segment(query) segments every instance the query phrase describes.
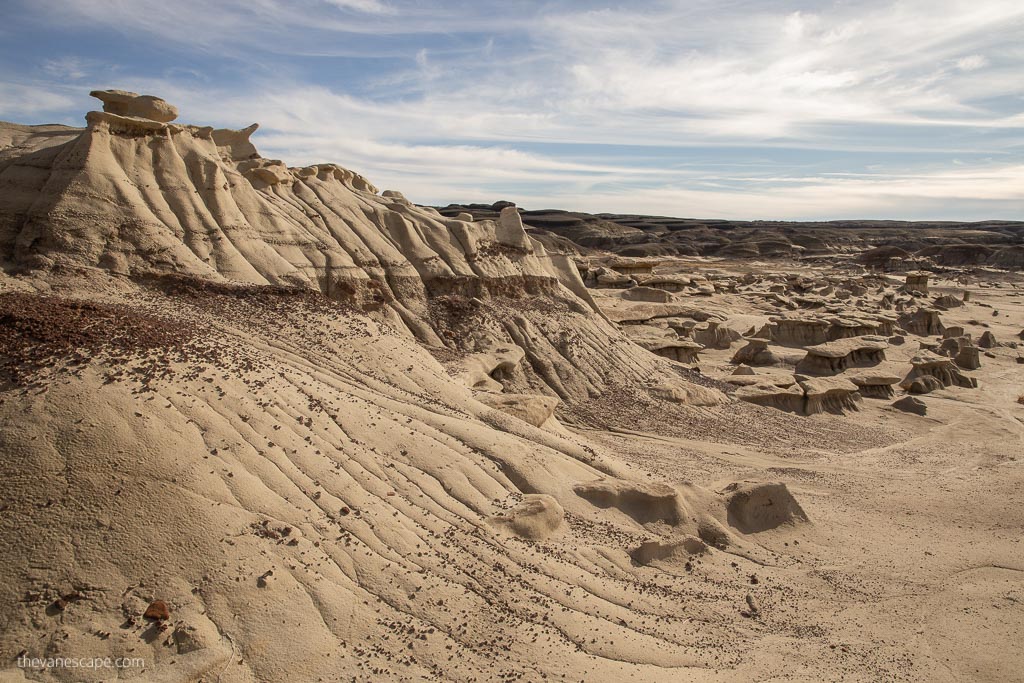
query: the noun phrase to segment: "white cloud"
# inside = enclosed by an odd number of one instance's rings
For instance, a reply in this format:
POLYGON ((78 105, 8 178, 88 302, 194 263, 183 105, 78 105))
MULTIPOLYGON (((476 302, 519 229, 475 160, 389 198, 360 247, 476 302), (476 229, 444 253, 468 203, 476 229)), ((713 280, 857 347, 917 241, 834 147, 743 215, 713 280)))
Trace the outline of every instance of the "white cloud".
POLYGON ((94 66, 94 62, 79 57, 71 56, 65 56, 44 61, 41 66, 42 70, 50 77, 60 80, 81 80, 90 74, 94 66))
POLYGON ((989 64, 988 59, 982 55, 978 54, 966 56, 957 60, 956 65, 959 70, 967 72, 974 71, 983 68, 989 64))
MULTIPOLYGON (((547 207, 569 201, 579 208, 719 215, 732 211, 768 217, 826 215, 829 200, 840 212, 904 215, 934 206, 948 212, 954 196, 969 210, 985 200, 1003 216, 1013 211, 986 185, 1020 181, 1016 174, 950 179, 921 157, 936 152, 959 157, 964 172, 979 168, 978 155, 1019 155, 1024 116, 1010 99, 1024 97, 1019 76, 1024 55, 1017 41, 1024 28, 1024 6, 1015 0, 873 0, 834 4, 748 0, 633 3, 595 10, 579 0, 552 3, 384 0, 227 0, 212 4, 191 0, 61 0, 58 17, 69 31, 95 25, 198 52, 214 64, 241 64, 248 75, 235 81, 211 79, 199 90, 185 68, 168 69, 163 78, 126 67, 134 76, 102 84, 160 95, 180 106, 183 121, 238 126, 260 120, 257 145, 293 164, 329 160, 347 165, 422 202, 512 197, 547 207), (689 147, 743 149, 754 157, 767 148, 828 152, 840 169, 845 152, 915 155, 923 171, 912 178, 874 172, 868 177, 815 175, 795 160, 772 179, 753 176, 712 177, 706 158, 703 185, 682 169, 689 147), (343 87, 303 81, 312 55, 364 58, 343 87), (641 163, 642 150, 617 147, 679 148, 680 159, 641 163), (576 146, 610 148, 600 161, 577 150, 576 146), (201 22, 177 22, 180 14, 203 16, 201 22)), ((97 68, 72 59, 52 58, 42 70, 52 84, 97 77, 97 68)), ((35 88, 35 112, 68 101, 39 99, 35 88)), ((858 172, 869 165, 869 158, 846 168, 858 172)))
POLYGON ((851 219, 864 218, 975 220, 997 218, 1020 219, 1019 208, 1024 200, 1024 165, 987 168, 945 170, 923 175, 893 176, 884 174, 850 177, 794 178, 786 184, 721 191, 679 185, 634 190, 627 193, 563 193, 554 197, 518 195, 509 198, 528 206, 554 205, 561 208, 580 209, 596 204, 608 212, 724 218, 743 220, 770 218, 793 220, 851 219))
MULTIPOLYGON (((40 117, 49 116, 57 112, 64 112, 74 103, 74 99, 62 92, 55 92, 49 89, 36 86, 5 82, 0 82, 0 120, 18 121, 38 121, 40 117)), ((54 117, 51 121, 63 117, 54 117)))
POLYGON ((394 12, 393 8, 378 0, 326 0, 327 3, 342 9, 368 13, 383 14, 391 14, 394 12))

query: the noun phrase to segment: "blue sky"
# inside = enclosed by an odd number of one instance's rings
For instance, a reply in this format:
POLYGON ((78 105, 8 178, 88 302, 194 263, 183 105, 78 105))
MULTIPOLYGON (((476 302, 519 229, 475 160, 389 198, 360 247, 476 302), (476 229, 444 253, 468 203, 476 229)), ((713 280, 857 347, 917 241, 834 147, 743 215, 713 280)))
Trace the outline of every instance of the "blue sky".
POLYGON ((917 219, 1024 219, 1024 4, 1018 0, 938 0, 795 2, 720 0, 608 3, 579 1, 470 0, 5 0, 0 39, 0 120, 83 125, 84 112, 99 107, 89 89, 118 88, 162 96, 180 108, 182 122, 238 128, 259 121, 254 141, 264 155, 296 165, 329 160, 363 173, 381 188, 399 189, 417 203, 515 201, 524 207, 748 219, 896 218, 917 219))

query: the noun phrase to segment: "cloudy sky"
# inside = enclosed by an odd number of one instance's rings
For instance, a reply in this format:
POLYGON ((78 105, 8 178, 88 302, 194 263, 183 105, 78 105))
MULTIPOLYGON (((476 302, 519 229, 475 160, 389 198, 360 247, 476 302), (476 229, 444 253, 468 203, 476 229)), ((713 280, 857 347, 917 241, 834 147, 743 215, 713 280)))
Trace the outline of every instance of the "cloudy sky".
POLYGON ((1024 219, 1024 3, 1019 0, 939 0, 796 2, 765 0, 676 0, 618 3, 553 0, 5 0, 0 37, 0 120, 82 124, 84 112, 98 107, 89 89, 118 88, 161 96, 179 106, 182 121, 228 127, 262 124, 254 140, 264 155, 295 165, 334 160, 419 203, 515 201, 525 207, 749 219, 896 218, 929 219, 1024 219))

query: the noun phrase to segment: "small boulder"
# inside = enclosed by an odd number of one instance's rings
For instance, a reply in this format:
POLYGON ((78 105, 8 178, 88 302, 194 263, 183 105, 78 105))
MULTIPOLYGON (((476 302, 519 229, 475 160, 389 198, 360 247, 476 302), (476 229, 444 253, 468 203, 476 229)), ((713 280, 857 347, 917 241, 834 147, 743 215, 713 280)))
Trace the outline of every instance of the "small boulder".
POLYGON ((162 621, 169 619, 170 615, 168 605, 162 600, 154 600, 146 609, 143 616, 147 619, 162 621))
POLYGON ((894 402, 891 406, 902 411, 911 413, 922 416, 926 414, 927 410, 927 406, 921 399, 911 396, 906 396, 894 402))
POLYGON ((809 522, 805 512, 790 492, 785 484, 780 482, 736 482, 729 485, 722 491, 727 498, 726 507, 728 524, 745 534, 759 533, 780 527, 809 522))
POLYGON ((490 517, 491 526, 528 540, 542 541, 557 533, 564 525, 564 510, 554 497, 544 494, 528 494, 518 505, 504 514, 490 517))

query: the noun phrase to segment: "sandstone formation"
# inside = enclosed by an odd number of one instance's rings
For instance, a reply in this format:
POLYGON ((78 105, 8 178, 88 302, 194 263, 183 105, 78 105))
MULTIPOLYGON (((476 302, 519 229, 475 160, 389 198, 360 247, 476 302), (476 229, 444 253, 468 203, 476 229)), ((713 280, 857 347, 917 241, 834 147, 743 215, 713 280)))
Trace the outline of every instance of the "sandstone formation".
POLYGON ((814 375, 834 375, 854 367, 869 367, 885 361, 885 350, 889 345, 883 338, 871 336, 838 339, 831 342, 807 347, 807 354, 796 366, 796 372, 814 375))
POLYGON ((913 387, 916 393, 927 393, 935 389, 953 386, 968 388, 977 388, 977 380, 962 374, 957 366, 951 360, 928 351, 924 351, 911 360, 912 370, 900 383, 901 388, 909 390, 913 387))
POLYGON ((927 413, 927 408, 925 403, 916 397, 910 396, 906 396, 896 401, 892 405, 899 410, 923 416, 927 413))
POLYGON ((912 312, 905 313, 898 317, 898 322, 899 326, 908 332, 920 336, 942 335, 944 328, 937 309, 919 307, 912 312))
POLYGON ((895 393, 893 386, 899 383, 902 378, 894 374, 889 374, 883 371, 861 370, 849 374, 845 377, 858 387, 858 393, 865 398, 874 398, 885 399, 893 397, 895 393))
POLYGON ((170 122, 176 119, 178 115, 177 108, 158 97, 147 95, 141 95, 131 92, 119 90, 96 90, 89 95, 103 101, 103 111, 117 116, 136 117, 164 123, 170 122))
POLYGON ((744 346, 737 350, 730 361, 735 364, 744 364, 752 366, 767 366, 776 364, 778 360, 768 348, 768 341, 757 337, 743 337, 742 339, 747 342, 744 346))
POLYGON ((625 299, 632 301, 642 301, 664 303, 672 302, 673 298, 671 293, 663 290, 645 286, 635 286, 625 290, 622 295, 625 299))

